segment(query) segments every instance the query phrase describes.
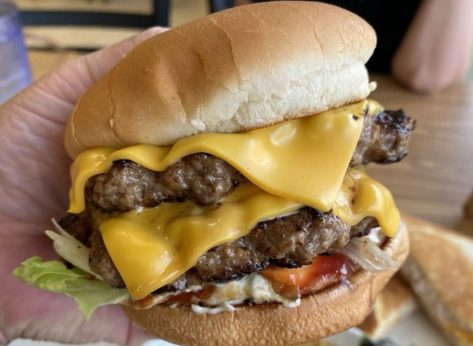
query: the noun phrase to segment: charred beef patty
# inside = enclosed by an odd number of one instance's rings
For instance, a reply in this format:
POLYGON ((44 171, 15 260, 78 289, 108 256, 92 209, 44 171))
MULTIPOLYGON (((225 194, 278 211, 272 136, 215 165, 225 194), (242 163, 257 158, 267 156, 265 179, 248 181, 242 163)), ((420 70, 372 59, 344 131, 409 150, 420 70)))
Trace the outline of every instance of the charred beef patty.
POLYGON ((85 192, 87 204, 94 206, 106 211, 121 212, 127 211, 141 207, 153 207, 163 202, 178 202, 187 199, 201 205, 211 205, 217 202, 241 182, 245 180, 241 174, 226 162, 209 154, 197 153, 183 158, 162 172, 151 171, 131 161, 124 160, 116 161, 108 172, 91 178, 87 183, 85 192))
MULTIPOLYGON (((86 187, 86 194, 87 204, 109 212, 122 212, 141 207, 152 207, 164 202, 178 202, 186 199, 191 200, 201 205, 208 205, 216 203, 237 185, 246 179, 236 170, 226 162, 209 154, 199 153, 185 157, 162 172, 151 171, 133 162, 123 160, 115 162, 109 172, 94 177, 89 180, 86 187)), ((350 167, 371 162, 382 163, 398 162, 407 154, 407 146, 410 134, 415 124, 412 119, 406 116, 402 110, 396 111, 385 111, 373 117, 366 116, 362 133, 351 162, 350 167)))
MULTIPOLYGON (((218 246, 210 250, 200 257, 197 264, 173 283, 160 289, 159 292, 180 290, 193 285, 198 285, 208 282, 223 282, 239 278, 256 271, 263 269, 269 265, 274 265, 282 267, 296 267, 310 263, 316 255, 326 252, 331 248, 345 246, 352 237, 365 235, 373 228, 378 226, 376 220, 372 218, 366 218, 352 228, 330 212, 322 213, 308 207, 304 207, 294 214, 258 223, 247 236, 241 238, 231 243, 218 246)), ((92 220, 81 215, 77 216, 70 216, 60 222, 72 236, 82 235, 89 231, 90 254, 89 259, 91 268, 103 277, 106 282, 114 287, 125 287, 124 283, 105 248, 100 232, 96 229, 92 223, 86 224, 92 220)))
POLYGON ((365 165, 371 162, 382 164, 386 164, 398 162, 404 158, 407 154, 408 143, 411 131, 415 129, 415 120, 405 115, 402 109, 394 111, 386 110, 373 117, 365 117, 363 129, 359 140, 350 164, 350 166, 365 165))

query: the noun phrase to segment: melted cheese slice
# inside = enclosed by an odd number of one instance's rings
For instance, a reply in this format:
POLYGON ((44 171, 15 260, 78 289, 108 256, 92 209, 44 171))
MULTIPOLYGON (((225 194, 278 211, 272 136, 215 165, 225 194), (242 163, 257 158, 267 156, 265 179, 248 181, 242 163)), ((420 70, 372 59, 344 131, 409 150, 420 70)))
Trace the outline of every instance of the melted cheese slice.
POLYGON ((254 184, 269 193, 310 206, 321 211, 327 211, 331 209, 341 185, 349 163, 361 133, 364 113, 374 111, 378 108, 374 101, 363 101, 358 103, 324 112, 316 115, 288 121, 264 128, 253 130, 245 133, 229 134, 200 134, 179 140, 171 147, 160 147, 149 145, 138 145, 116 150, 105 148, 89 150, 79 155, 73 164, 71 170, 72 186, 70 192, 70 213, 79 213, 85 209, 84 188, 87 180, 93 176, 107 172, 115 160, 131 160, 153 171, 162 171, 185 156, 201 152, 208 153, 220 158, 232 165, 254 184))
MULTIPOLYGON (((181 203, 164 203, 154 208, 148 209, 140 213, 134 211, 122 214, 105 221, 100 228, 106 247, 113 261, 125 282, 133 299, 141 299, 158 288, 174 281, 181 275, 195 265, 199 257, 213 247, 236 240, 248 234, 258 222, 293 213, 303 205, 270 194, 251 184, 246 184, 237 188, 222 200, 221 206, 215 207, 200 207, 189 201, 181 203)), ((386 234, 390 236, 395 234, 399 224, 399 213, 395 206, 390 193, 384 186, 367 176, 363 170, 354 169, 348 172, 334 204, 333 213, 350 225, 354 225, 366 217, 371 216, 376 218, 386 234)))
POLYGON ((368 176, 365 172, 363 168, 356 168, 348 171, 346 175, 333 207, 333 213, 338 216, 346 223, 352 226, 357 224, 366 217, 370 216, 376 219, 384 234, 389 237, 395 237, 400 223, 400 214, 388 189, 380 183, 368 176))

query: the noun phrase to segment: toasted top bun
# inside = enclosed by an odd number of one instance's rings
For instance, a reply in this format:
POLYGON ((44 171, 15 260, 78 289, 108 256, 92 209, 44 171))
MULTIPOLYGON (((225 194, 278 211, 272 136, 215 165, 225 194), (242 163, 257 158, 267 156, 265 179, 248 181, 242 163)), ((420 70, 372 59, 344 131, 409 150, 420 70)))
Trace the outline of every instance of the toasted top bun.
POLYGON ((453 345, 473 345, 473 239, 458 233, 424 221, 408 218, 408 224, 412 246, 410 255, 401 271, 416 294, 422 306, 431 319, 438 325, 453 345))
POLYGON ((363 99, 369 94, 370 88, 365 64, 376 46, 375 31, 361 18, 343 9, 328 4, 303 2, 276 2, 248 5, 213 14, 160 34, 139 45, 80 98, 67 124, 65 144, 69 154, 74 157, 87 148, 96 147, 120 147, 142 143, 158 145, 169 145, 181 138, 202 132, 239 132, 319 112, 363 99))
MULTIPOLYGON (((137 310, 129 306, 123 306, 127 315, 149 333, 163 339, 182 345, 284 345, 297 344, 325 337, 359 324, 363 321, 370 311, 377 294, 399 268, 391 268, 385 271, 377 273, 361 271, 349 279, 350 285, 337 285, 310 296, 304 297, 298 307, 288 308, 278 304, 269 304, 239 307, 235 312, 224 312, 214 315, 200 315, 193 312, 188 308, 175 308, 159 305, 147 310, 137 310)), ((395 259, 400 267, 408 254, 409 246, 406 227, 402 224, 396 236, 389 241, 384 250, 395 259)))

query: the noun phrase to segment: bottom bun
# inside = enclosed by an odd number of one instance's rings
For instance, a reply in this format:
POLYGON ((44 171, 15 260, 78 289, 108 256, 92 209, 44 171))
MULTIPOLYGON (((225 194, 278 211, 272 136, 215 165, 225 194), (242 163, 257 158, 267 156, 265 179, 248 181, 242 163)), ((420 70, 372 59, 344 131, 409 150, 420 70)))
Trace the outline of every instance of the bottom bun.
MULTIPOLYGON (((130 306, 122 306, 127 316, 152 335, 180 345, 280 345, 297 344, 326 337, 361 323, 369 313, 376 296, 399 268, 392 268, 378 273, 363 271, 358 272, 349 279, 350 285, 337 285, 303 298, 297 308, 289 308, 276 304, 268 304, 238 307, 235 312, 224 312, 214 315, 203 315, 194 313, 190 308, 172 308, 162 305, 157 305, 147 310, 137 310, 130 306)), ((384 250, 395 259, 400 266, 407 256, 409 248, 408 236, 404 223, 402 223, 397 235, 388 242, 384 250)))

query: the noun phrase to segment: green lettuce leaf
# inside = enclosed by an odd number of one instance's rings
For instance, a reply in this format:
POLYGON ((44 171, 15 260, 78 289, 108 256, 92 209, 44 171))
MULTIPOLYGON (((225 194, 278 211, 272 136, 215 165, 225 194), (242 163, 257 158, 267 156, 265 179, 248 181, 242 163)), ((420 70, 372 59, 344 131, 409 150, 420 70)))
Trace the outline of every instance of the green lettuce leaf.
POLYGON ((86 319, 89 319, 95 309, 100 306, 112 304, 119 304, 129 299, 129 295, 126 289, 118 289, 108 286, 104 281, 94 278, 91 279, 91 275, 77 268, 68 269, 64 264, 58 261, 44 261, 40 258, 36 256, 28 259, 13 271, 13 275, 30 285, 47 291, 61 293, 65 294, 75 300, 86 319))

